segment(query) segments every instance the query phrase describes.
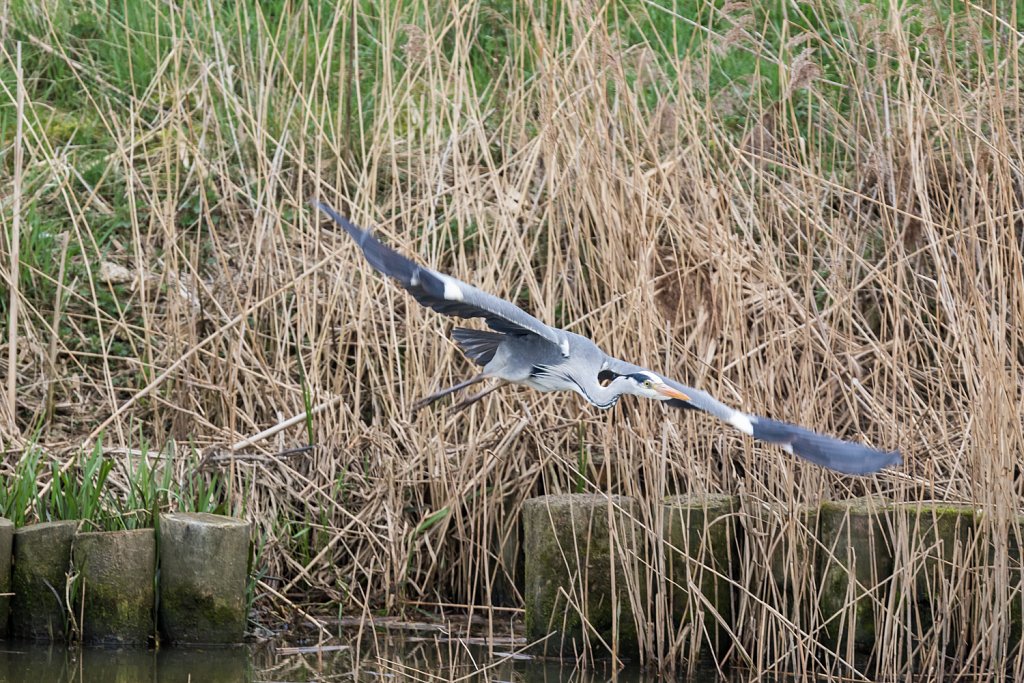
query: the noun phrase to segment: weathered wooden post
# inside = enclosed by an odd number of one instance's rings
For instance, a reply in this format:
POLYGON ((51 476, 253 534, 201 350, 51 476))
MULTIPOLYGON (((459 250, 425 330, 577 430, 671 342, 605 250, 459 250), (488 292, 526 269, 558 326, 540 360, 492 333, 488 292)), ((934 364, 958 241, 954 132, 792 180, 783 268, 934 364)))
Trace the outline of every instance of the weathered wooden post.
POLYGON ((1024 551, 1024 515, 1016 515, 1009 524, 1007 544, 1008 574, 1008 590, 1011 596, 1007 609, 1007 614, 1009 621, 1009 642, 1007 646, 1007 654, 1011 655, 1024 647, 1024 551))
POLYGON ((13 522, 5 518, 0 518, 0 639, 6 638, 8 634, 8 622, 12 576, 11 572, 12 568, 13 544, 15 528, 13 522))
POLYGON ((159 532, 160 587, 159 622, 161 631, 168 640, 179 643, 241 643, 246 625, 246 590, 248 567, 249 523, 238 519, 205 513, 168 513, 160 515, 159 532))
POLYGON ((818 515, 818 566, 821 614, 829 644, 838 650, 852 646, 863 650, 875 645, 877 605, 884 604, 889 579, 893 570, 893 559, 885 514, 887 502, 882 498, 866 497, 840 502, 826 502, 821 505, 818 515))
POLYGON ((694 633, 707 633, 707 643, 715 653, 722 654, 731 642, 723 623, 731 627, 734 623, 733 586, 731 582, 739 553, 738 499, 734 496, 719 494, 692 494, 672 497, 665 500, 665 540, 668 545, 667 551, 673 614, 677 624, 692 624, 694 633), (698 596, 691 587, 700 588, 698 596))
POLYGON ((639 543, 634 517, 635 501, 631 498, 598 494, 562 494, 542 496, 525 501, 522 514, 524 529, 526 633, 529 641, 542 641, 538 647, 544 654, 572 656, 596 648, 606 648, 617 656, 633 654, 637 649, 636 621, 626 587, 627 579, 636 576, 636 549, 639 543))
POLYGON ((32 640, 65 641, 67 633, 66 585, 70 562, 72 544, 78 521, 58 521, 25 526, 15 531, 13 548, 14 562, 12 577, 12 590, 14 594, 10 608, 10 633, 13 637, 32 640))
POLYGON ((788 517, 779 530, 780 536, 776 538, 769 556, 769 569, 775 585, 787 598, 789 602, 788 607, 796 614, 806 616, 810 613, 803 608, 811 597, 807 592, 813 585, 816 575, 818 507, 802 506, 795 510, 783 510, 779 512, 788 517))
POLYGON ((91 645, 145 645, 148 639, 155 634, 154 621, 156 550, 155 532, 152 528, 121 531, 80 533, 75 536, 73 551, 73 562, 78 575, 82 622, 82 642, 91 645))
POLYGON ((977 511, 973 506, 958 504, 908 502, 889 505, 887 509, 894 536, 892 545, 900 551, 899 564, 910 573, 897 588, 905 591, 912 607, 912 621, 919 637, 926 637, 938 618, 958 624, 951 632, 961 633, 964 637, 945 643, 944 648, 949 653, 969 645, 971 610, 963 590, 966 568, 973 565, 974 541, 977 511))

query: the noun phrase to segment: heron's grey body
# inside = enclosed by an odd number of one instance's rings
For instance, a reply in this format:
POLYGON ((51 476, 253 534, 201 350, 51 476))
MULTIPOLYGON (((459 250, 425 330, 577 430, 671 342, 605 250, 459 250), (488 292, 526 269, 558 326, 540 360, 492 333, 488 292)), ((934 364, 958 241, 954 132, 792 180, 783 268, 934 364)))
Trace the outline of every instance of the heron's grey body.
POLYGON ((699 409, 714 416, 753 438, 780 445, 783 449, 819 465, 850 474, 867 474, 903 462, 898 452, 876 450, 863 445, 829 437, 798 426, 742 412, 725 405, 708 394, 604 353, 594 342, 578 334, 548 326, 515 305, 447 275, 419 265, 392 250, 324 204, 315 205, 341 226, 357 243, 372 267, 398 281, 418 302, 441 313, 464 318, 482 318, 491 330, 456 328, 451 334, 464 353, 483 368, 478 377, 430 397, 435 398, 489 376, 544 391, 574 391, 599 408, 610 408, 626 393, 663 401, 673 407, 699 409))
POLYGON ((562 348, 536 335, 513 335, 461 328, 456 328, 453 332, 453 338, 467 356, 482 366, 484 376, 499 378, 514 383, 526 385, 541 391, 569 390, 578 392, 586 398, 593 397, 593 391, 601 388, 595 375, 594 380, 596 386, 586 386, 590 373, 570 373, 569 366, 600 367, 607 357, 592 341, 580 335, 564 331, 568 354, 563 354, 562 348))

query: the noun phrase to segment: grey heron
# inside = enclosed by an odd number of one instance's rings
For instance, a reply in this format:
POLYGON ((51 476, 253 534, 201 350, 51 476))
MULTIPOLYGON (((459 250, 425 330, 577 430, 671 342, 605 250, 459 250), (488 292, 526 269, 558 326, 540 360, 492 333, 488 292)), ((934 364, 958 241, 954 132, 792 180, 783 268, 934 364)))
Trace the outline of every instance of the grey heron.
POLYGON ((774 444, 817 465, 848 474, 865 475, 903 462, 898 451, 884 451, 826 436, 802 427, 733 409, 702 391, 604 353, 593 341, 572 332, 550 327, 512 303, 485 292, 455 278, 420 265, 399 254, 322 202, 313 203, 336 223, 357 243, 371 267, 395 280, 421 304, 443 314, 461 318, 482 318, 491 331, 455 327, 451 334, 463 353, 483 369, 477 376, 426 398, 426 403, 487 378, 495 378, 544 391, 573 391, 598 408, 609 409, 626 393, 664 402, 668 406, 705 411, 752 438, 774 444))

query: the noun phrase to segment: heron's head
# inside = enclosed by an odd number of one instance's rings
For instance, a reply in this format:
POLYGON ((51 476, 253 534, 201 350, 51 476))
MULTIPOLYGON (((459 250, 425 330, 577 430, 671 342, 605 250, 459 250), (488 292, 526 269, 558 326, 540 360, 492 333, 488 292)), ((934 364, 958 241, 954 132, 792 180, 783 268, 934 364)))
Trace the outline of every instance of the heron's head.
POLYGON ((664 401, 674 399, 684 401, 689 401, 689 397, 683 393, 667 384, 662 378, 651 372, 642 371, 623 376, 622 378, 630 381, 630 393, 652 399, 664 401))

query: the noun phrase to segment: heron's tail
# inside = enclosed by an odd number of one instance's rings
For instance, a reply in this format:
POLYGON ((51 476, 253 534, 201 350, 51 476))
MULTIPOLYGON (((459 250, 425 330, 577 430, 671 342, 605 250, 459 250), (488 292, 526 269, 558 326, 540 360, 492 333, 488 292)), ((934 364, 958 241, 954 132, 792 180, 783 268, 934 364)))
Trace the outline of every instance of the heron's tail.
POLYGON ((468 357, 479 365, 484 366, 492 360, 499 346, 506 339, 504 334, 487 331, 464 328, 453 328, 451 335, 461 349, 468 357))

